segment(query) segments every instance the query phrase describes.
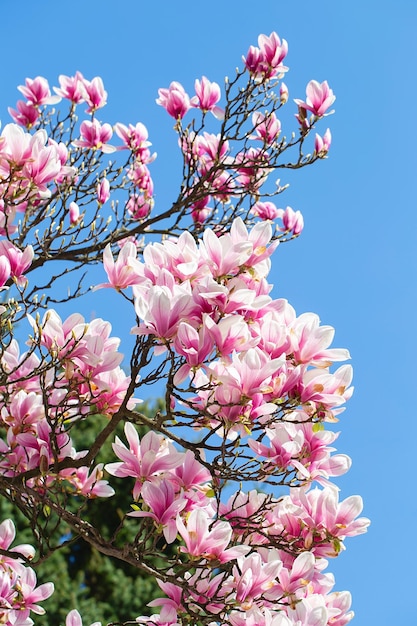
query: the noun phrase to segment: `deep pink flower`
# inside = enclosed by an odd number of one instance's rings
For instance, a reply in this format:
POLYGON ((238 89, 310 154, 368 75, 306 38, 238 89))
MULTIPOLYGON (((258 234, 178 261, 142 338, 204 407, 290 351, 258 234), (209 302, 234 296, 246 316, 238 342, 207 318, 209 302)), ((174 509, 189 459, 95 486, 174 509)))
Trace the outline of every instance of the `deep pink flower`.
POLYGON ((48 82, 45 78, 39 76, 33 79, 27 78, 25 81, 25 86, 19 86, 18 89, 25 97, 29 103, 36 107, 47 104, 57 104, 62 98, 58 95, 52 97, 48 82))
POLYGON ((113 134, 112 127, 107 123, 102 125, 96 118, 91 121, 84 121, 80 126, 81 139, 73 142, 77 147, 83 147, 91 149, 99 149, 105 153, 109 153, 113 152, 117 149, 107 143, 111 138, 113 134))
POLYGON ((156 101, 156 103, 164 107, 169 114, 177 120, 183 118, 191 106, 189 97, 180 83, 173 81, 168 88, 160 88, 158 91, 159 97, 156 101))
POLYGON ((38 109, 31 103, 27 103, 23 101, 19 100, 16 105, 17 110, 15 110, 10 107, 8 109, 9 114, 15 122, 21 126, 31 129, 36 123, 40 115, 38 109))

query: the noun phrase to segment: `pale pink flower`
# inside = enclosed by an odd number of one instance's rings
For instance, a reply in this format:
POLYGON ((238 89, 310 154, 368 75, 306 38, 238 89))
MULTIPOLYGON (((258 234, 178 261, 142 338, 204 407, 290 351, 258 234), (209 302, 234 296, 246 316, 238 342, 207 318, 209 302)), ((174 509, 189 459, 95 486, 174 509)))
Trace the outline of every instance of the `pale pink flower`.
MULTIPOLYGON (((66 619, 65 626, 83 626, 83 624, 81 616, 78 611, 74 609, 67 614, 66 619)), ((93 626, 101 626, 101 622, 95 622, 90 625, 93 626)))
POLYGON ((114 127, 115 133, 122 139, 124 146, 118 149, 126 148, 131 150, 135 154, 139 154, 140 160, 144 163, 154 160, 155 156, 151 157, 148 147, 152 145, 148 140, 148 132, 144 124, 139 122, 134 126, 130 123, 128 127, 121 123, 116 123, 114 127))
MULTIPOLYGON (((87 498, 106 497, 112 497, 115 493, 114 489, 109 485, 107 480, 103 480, 103 464, 99 463, 90 473, 90 468, 85 466, 74 469, 74 468, 63 469, 59 474, 62 478, 66 478, 71 484, 78 494, 82 495, 87 498)), ((81 458, 86 452, 80 453, 80 452, 75 455, 75 458, 81 458)))
POLYGON ((103 255, 103 263, 109 282, 97 285, 95 289, 106 287, 112 287, 117 290, 120 291, 132 285, 144 282, 143 267, 137 258, 137 248, 135 244, 127 241, 120 251, 116 261, 114 261, 110 243, 106 246, 103 255))
POLYGON ((333 93, 332 89, 329 88, 327 81, 322 82, 321 84, 314 80, 312 80, 307 84, 306 93, 307 97, 305 102, 299 99, 294 100, 299 108, 310 111, 317 117, 322 117, 327 114, 328 115, 334 111, 326 113, 329 108, 334 102, 336 98, 333 93))
POLYGON ((288 101, 289 95, 289 91, 287 85, 283 82, 281 82, 280 87, 279 93, 280 95, 280 102, 283 106, 288 101))
POLYGON ((201 80, 196 79, 195 86, 196 96, 192 97, 190 102, 193 107, 198 107, 205 113, 210 111, 218 119, 224 119, 224 110, 217 106, 216 106, 221 97, 221 93, 219 85, 214 82, 210 82, 204 75, 201 80))
POLYGON ((132 219, 138 220, 145 219, 150 213, 153 207, 154 203, 153 199, 148 197, 148 198, 143 194, 132 194, 126 204, 126 208, 132 219))
POLYGON ((244 558, 239 558, 238 563, 239 567, 233 566, 233 586, 235 589, 236 599, 244 610, 250 609, 254 602, 262 597, 268 591, 272 589, 277 578, 282 568, 282 563, 277 554, 269 563, 264 563, 259 553, 254 553, 244 558))
POLYGON ((169 114, 177 120, 183 118, 191 106, 189 97, 180 83, 173 81, 168 88, 160 88, 158 91, 159 97, 156 101, 156 103, 164 107, 169 114))
MULTIPOLYGON (((15 538, 15 527, 13 521, 10 519, 5 519, 0 525, 0 546, 2 550, 16 552, 16 557, 17 559, 19 554, 30 560, 35 556, 35 550, 30 544, 21 544, 10 549, 10 547, 15 538)), ((0 555, 0 562, 9 562, 10 558, 2 555, 0 555)))
MULTIPOLYGON (((11 273, 11 268, 9 260, 5 256, 1 255, 0 258, 0 288, 3 288, 6 283, 10 277, 11 273)), ((7 289, 7 287, 4 288, 7 289)))
POLYGON ((194 509, 187 518, 185 525, 181 518, 177 515, 177 528, 186 545, 180 549, 192 556, 218 561, 224 563, 246 555, 250 551, 250 547, 242 545, 228 548, 232 538, 232 529, 229 523, 224 521, 217 521, 213 523, 205 509, 194 509))

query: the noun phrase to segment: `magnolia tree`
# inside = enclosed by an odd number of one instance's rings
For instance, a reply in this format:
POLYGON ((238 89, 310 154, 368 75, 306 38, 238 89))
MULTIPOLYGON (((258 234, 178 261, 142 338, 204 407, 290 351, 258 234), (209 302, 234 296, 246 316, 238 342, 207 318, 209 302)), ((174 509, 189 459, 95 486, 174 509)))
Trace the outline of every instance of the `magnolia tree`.
MULTIPOLYGON (((348 471, 351 459, 333 448, 338 433, 331 429, 351 393, 351 366, 332 366, 350 358, 347 350, 330 347, 335 331, 312 313, 297 314, 285 298, 273 299, 268 275, 277 245, 295 239, 304 228, 301 212, 277 207, 275 200, 285 187, 269 182, 280 170, 301 168, 327 156, 331 140, 330 130, 316 134, 315 128, 329 112, 335 97, 326 82, 309 81, 305 98, 292 101, 294 131, 284 133, 281 123, 289 97, 285 83, 287 43, 272 32, 250 47, 233 79, 225 79, 224 88, 204 77, 195 81, 195 94, 191 98, 179 82, 160 89, 157 101, 174 120, 182 162, 182 179, 177 199, 168 207, 155 202, 151 171, 154 158, 145 126, 101 121, 107 95, 100 77, 62 76, 52 92, 45 78, 27 79, 19 89, 24 98, 9 112, 14 121, 4 126, 0 139, 0 283, 4 292, 1 313, 1 400, 0 491, 25 516, 33 533, 33 545, 12 545, 16 531, 10 518, 0 525, 0 622, 16 626, 32 625, 31 613, 44 613, 40 603, 54 592, 53 582, 36 583, 35 563, 79 536, 104 555, 127 562, 157 580, 161 592, 146 617, 132 614, 129 623, 276 626, 342 626, 352 619, 350 593, 333 591, 334 578, 325 568, 344 548, 344 538, 365 532, 367 525, 359 495, 340 501, 338 489, 330 480, 348 471), (131 327, 135 345, 125 365, 110 324, 99 317, 88 323, 77 311, 66 318, 58 313, 61 303, 77 305, 88 288, 91 267, 102 262, 108 280, 92 289, 110 288, 128 304, 120 331, 131 327), (131 496, 111 537, 86 519, 89 500, 103 498, 111 508, 115 477, 128 482, 131 496), (142 387, 163 388, 164 410, 141 412, 142 387), (95 442, 87 449, 74 449, 75 434, 87 421, 96 426, 95 442), (113 457, 98 461, 104 443, 113 441, 113 457), (54 543, 51 538, 62 524, 71 531, 54 543), (135 529, 127 542, 124 529, 135 529), (114 434, 124 424, 124 434, 114 434)), ((69 606, 65 626, 80 626, 83 620, 76 607, 69 606)))

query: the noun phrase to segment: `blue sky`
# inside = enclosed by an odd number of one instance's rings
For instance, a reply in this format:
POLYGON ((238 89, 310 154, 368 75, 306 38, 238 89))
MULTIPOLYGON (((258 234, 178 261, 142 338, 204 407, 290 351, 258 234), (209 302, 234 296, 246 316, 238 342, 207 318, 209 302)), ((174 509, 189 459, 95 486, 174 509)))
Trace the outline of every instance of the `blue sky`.
MULTIPOLYGON (((365 499, 364 513, 373 520, 368 534, 347 542, 347 551, 331 564, 337 580, 336 589, 352 591, 356 626, 411 623, 413 613, 415 544, 414 525, 417 511, 415 474, 416 406, 416 259, 417 241, 416 170, 416 118, 417 4, 414 0, 310 3, 275 0, 201 3, 185 0, 179 3, 97 0, 50 1, 3 0, 1 49, 3 54, 0 111, 3 124, 9 121, 6 110, 21 96, 15 89, 25 78, 43 75, 56 85, 59 73, 72 75, 78 68, 88 79, 100 74, 109 93, 107 121, 144 122, 159 158, 152 168, 159 204, 169 203, 179 185, 179 161, 172 121, 156 103, 157 89, 177 79, 191 92, 194 80, 204 75, 221 83, 224 76, 232 73, 251 44, 256 44, 258 34, 275 31, 289 42, 287 83, 292 97, 302 98, 309 79, 328 80, 336 95, 335 114, 328 121, 334 138, 329 159, 291 177, 291 187, 281 200, 304 213, 306 227, 301 239, 279 249, 273 259, 274 296, 288 298, 298 312, 315 311, 324 323, 336 327, 335 346, 351 350, 356 390, 341 421, 338 450, 353 457, 352 471, 339 481, 343 497, 358 493, 365 499)), ((99 316, 111 318, 111 311, 97 310, 99 316)))

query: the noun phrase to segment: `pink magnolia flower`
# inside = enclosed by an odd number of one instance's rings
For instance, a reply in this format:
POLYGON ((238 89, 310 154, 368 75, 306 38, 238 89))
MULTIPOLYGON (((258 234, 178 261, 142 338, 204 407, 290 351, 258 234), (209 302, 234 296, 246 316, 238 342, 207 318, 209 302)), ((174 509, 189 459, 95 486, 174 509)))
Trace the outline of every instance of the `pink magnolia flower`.
POLYGON ((150 154, 148 147, 152 145, 148 140, 148 132, 144 124, 139 122, 134 126, 130 123, 128 127, 121 123, 115 124, 114 129, 116 133, 122 140, 124 145, 119 149, 130 149, 135 154, 139 154, 140 160, 144 163, 149 162, 149 159, 153 159, 150 154))
MULTIPOLYGON (((10 547, 14 540, 16 535, 14 523, 11 519, 5 519, 0 525, 0 546, 3 550, 8 551, 16 552, 16 560, 19 554, 30 560, 35 556, 35 550, 30 544, 23 544, 10 548, 10 547)), ((11 557, 0 556, 0 563, 8 563, 11 557)))
MULTIPOLYGON (((10 277, 11 273, 11 268, 9 260, 4 255, 0 256, 0 288, 3 288, 5 284, 10 277)), ((7 289, 7 287, 4 288, 7 289)))
POLYGON ((264 220, 274 220, 281 215, 281 210, 277 208, 273 202, 269 201, 264 202, 258 201, 253 206, 251 210, 252 214, 264 220))
POLYGON ((315 154, 321 158, 324 158, 327 154, 330 148, 331 142, 331 134, 330 129, 327 129, 325 133, 322 138, 320 135, 316 134, 315 139, 315 154))
POLYGON ((180 83, 173 81, 168 88, 160 88, 158 91, 159 97, 156 101, 156 103, 164 107, 169 114, 177 120, 183 118, 190 108, 191 105, 189 97, 180 83))
MULTIPOLYGON (((34 252, 32 246, 27 246, 23 252, 7 240, 4 239, 0 241, 0 255, 3 255, 10 265, 10 274, 16 281, 19 286, 25 286, 26 280, 24 273, 30 266, 34 257, 34 252)), ((7 266, 5 267, 3 262, 3 271, 7 270, 7 266)))
POLYGON ((110 184, 107 178, 103 178, 97 185, 97 199, 99 204, 102 205, 106 203, 110 197, 110 184))
MULTIPOLYGON (((65 626, 83 626, 83 624, 81 616, 78 611, 74 609, 67 614, 66 619, 65 626)), ((93 626, 101 626, 101 622, 95 622, 90 625, 93 626)))
POLYGON ((203 509, 194 509, 189 515, 186 521, 186 527, 181 518, 177 515, 177 528, 186 545, 180 549, 194 557, 199 557, 224 563, 246 555, 250 551, 250 547, 242 545, 228 548, 232 538, 232 528, 228 522, 217 521, 213 523, 207 511, 203 509))
POLYGON ((263 141, 266 145, 270 145, 277 140, 281 131, 281 123, 279 119, 277 119, 275 113, 272 113, 266 116, 260 112, 255 112, 252 116, 252 122, 256 135, 250 137, 250 138, 263 141))
POLYGON ((182 463, 184 455, 176 451, 171 442, 151 431, 140 440, 136 430, 132 424, 126 422, 125 433, 129 445, 129 449, 117 436, 113 448, 115 453, 122 461, 105 465, 106 471, 112 475, 123 478, 129 476, 137 479, 133 490, 133 498, 138 499, 144 482, 173 469, 182 463))
POLYGON ((90 81, 83 79, 81 88, 84 92, 84 99, 89 106, 86 111, 88 113, 94 113, 96 110, 105 106, 107 102, 107 92, 105 91, 102 79, 99 77, 95 77, 90 81))
POLYGON ((173 485, 168 480, 162 480, 158 482, 145 482, 141 490, 141 496, 145 505, 149 508, 149 511, 135 510, 127 515, 134 517, 149 517, 153 519, 158 527, 161 527, 167 543, 173 543, 178 535, 176 519, 179 512, 183 510, 187 504, 187 500, 183 497, 182 493, 178 494, 175 493, 173 485))
POLYGON ((280 87, 279 93, 280 95, 280 103, 283 105, 287 103, 289 96, 289 91, 287 85, 283 82, 281 82, 280 87))
POLYGON ((39 111, 31 102, 27 103, 23 101, 19 100, 16 105, 16 110, 10 107, 8 109, 9 114, 16 123, 27 128, 27 129, 31 129, 36 123, 40 115, 39 111))
POLYGON ((277 217, 281 218, 283 225, 283 227, 279 229, 283 232, 287 232, 291 233, 295 236, 298 236, 302 231, 304 227, 304 220, 302 215, 300 211, 295 211, 290 207, 286 207, 285 211, 284 209, 279 209, 279 214, 277 217))
POLYGON ((77 71, 74 77, 69 77, 64 75, 60 75, 59 78, 60 88, 53 88, 56 93, 63 98, 70 100, 72 103, 77 104, 84 101, 85 90, 83 86, 84 84, 84 79, 82 74, 78 71, 77 71))
POLYGON ((333 93, 333 92, 329 87, 327 81, 325 81, 321 84, 314 80, 312 80, 307 84, 306 93, 307 97, 305 102, 299 99, 294 100, 299 108, 310 111, 317 117, 322 117, 327 114, 328 115, 333 112, 325 113, 334 102, 336 98, 333 93))
POLYGON ((52 97, 48 82, 45 78, 39 76, 33 79, 26 78, 24 86, 19 86, 18 90, 22 93, 29 103, 36 107, 42 105, 58 103, 62 98, 58 95, 52 97))
POLYGON ((91 121, 86 120, 82 123, 80 129, 81 137, 82 138, 73 142, 76 147, 83 147, 91 149, 99 149, 105 153, 109 153, 113 152, 117 149, 107 143, 111 138, 113 134, 112 127, 107 123, 102 125, 96 118, 91 121))
POLYGON ((117 261, 114 261, 110 243, 106 246, 103 255, 103 263, 109 282, 95 286, 95 289, 106 287, 112 287, 119 291, 125 289, 129 286, 142 283, 146 280, 143 274, 143 266, 137 258, 137 246, 132 242, 126 242, 121 249, 118 256, 117 261))
POLYGON ((75 226, 79 223, 80 219, 80 212, 78 204, 74 202, 71 202, 69 206, 69 212, 70 222, 71 226, 75 226))
POLYGON ((243 59, 248 70, 253 77, 258 80, 269 79, 277 75, 285 73, 289 69, 281 64, 288 51, 288 45, 285 40, 281 40, 274 31, 269 37, 263 34, 258 37, 258 47, 251 46, 247 54, 243 59))
POLYGON ((210 82, 204 75, 201 80, 196 79, 195 86, 196 96, 192 97, 190 102, 193 107, 198 107, 205 113, 210 111, 218 119, 224 119, 224 110, 217 106, 217 102, 220 100, 221 94, 219 85, 214 82, 210 82))
POLYGON ((132 219, 139 220, 145 219, 150 213, 154 205, 154 202, 152 198, 147 197, 143 194, 132 194, 126 204, 126 208, 132 219))

